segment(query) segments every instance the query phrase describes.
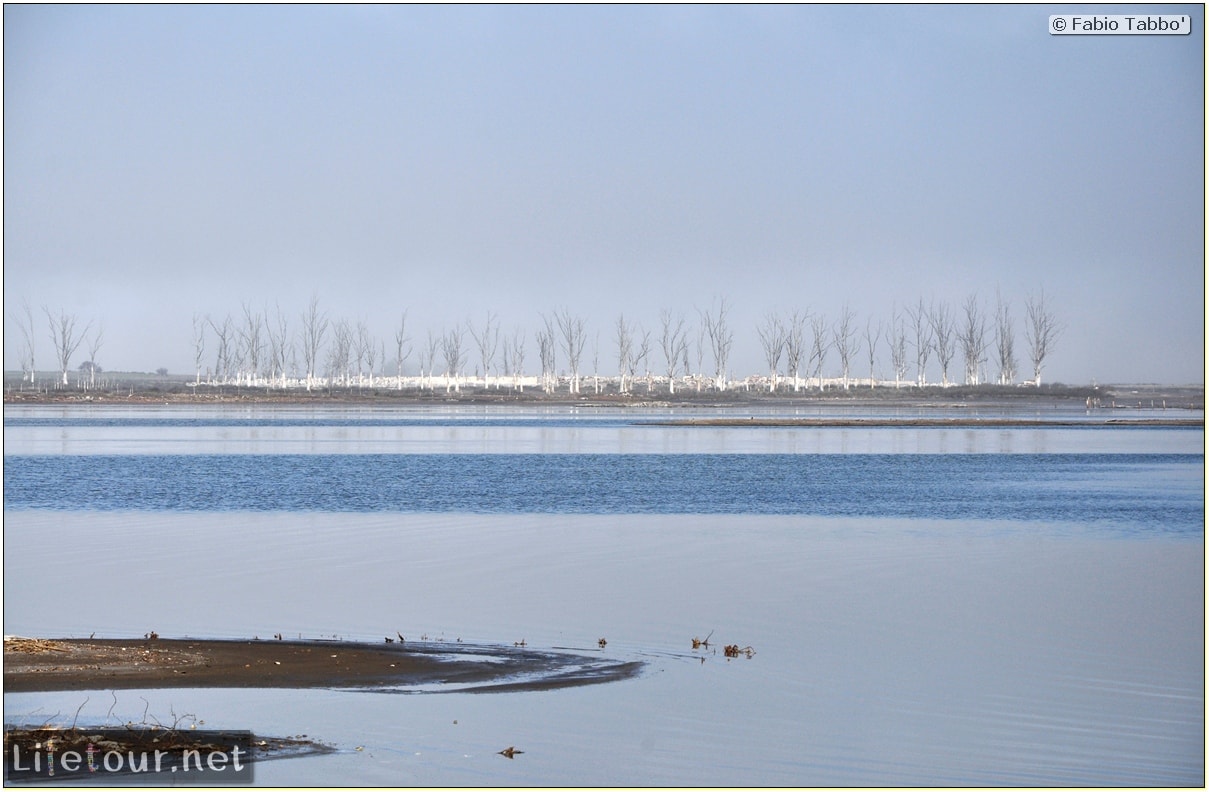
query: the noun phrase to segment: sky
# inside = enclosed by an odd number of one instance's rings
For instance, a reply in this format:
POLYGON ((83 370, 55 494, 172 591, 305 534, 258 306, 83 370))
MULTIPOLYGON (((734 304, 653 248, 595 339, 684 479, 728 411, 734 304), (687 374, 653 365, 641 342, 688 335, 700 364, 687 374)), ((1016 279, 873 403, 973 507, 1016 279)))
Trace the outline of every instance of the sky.
MULTIPOLYGON (((582 317, 604 374, 616 368, 615 324, 620 314, 658 336, 662 309, 697 327, 700 312, 725 299, 735 339, 729 368, 739 376, 765 370, 756 328, 766 316, 808 311, 832 323, 847 306, 862 331, 921 301, 957 310, 972 295, 990 312, 997 289, 1013 310, 1022 378, 1028 377, 1023 305, 1041 293, 1064 329, 1045 364, 1044 381, 1203 383, 1205 362, 1205 82, 1203 6, 1138 6, 1146 11, 1191 14, 1191 36, 1053 36, 1047 30, 1052 12, 1130 13, 1132 6, 543 6, 12 5, 4 6, 4 367, 20 368, 22 305, 34 312, 36 368, 54 369, 45 310, 103 330, 95 362, 108 371, 193 372, 193 318, 280 312, 294 330, 313 296, 330 317, 363 324, 390 349, 403 312, 413 341, 494 314, 503 332, 527 338, 526 368, 539 367, 535 331, 556 310, 582 317)), ((894 376, 883 341, 878 376, 894 376)), ((88 358, 86 340, 71 367, 88 358)), ((834 352, 824 372, 839 372, 834 352)))

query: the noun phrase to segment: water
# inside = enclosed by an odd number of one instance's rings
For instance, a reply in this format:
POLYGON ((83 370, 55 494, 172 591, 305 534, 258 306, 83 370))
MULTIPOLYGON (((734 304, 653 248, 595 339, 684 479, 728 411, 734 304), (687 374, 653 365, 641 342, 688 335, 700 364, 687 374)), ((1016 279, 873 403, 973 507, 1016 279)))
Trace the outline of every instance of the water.
POLYGON ((260 784, 585 785, 1202 785, 1204 781, 1204 431, 1162 428, 962 429, 819 429, 652 427, 634 421, 683 415, 662 410, 259 408, 7 408, 5 419, 5 633, 36 635, 266 637, 274 633, 380 641, 398 629, 411 639, 578 649, 644 661, 634 680, 545 692, 399 695, 334 691, 134 691, 82 694, 5 694, 5 719, 46 719, 56 714, 139 719, 144 709, 194 713, 209 726, 315 736, 340 748, 334 755, 267 763, 256 770, 260 784), (755 648, 755 656, 727 660, 720 649, 727 642, 755 648), (511 744, 526 752, 511 761, 495 753, 511 744), (713 631, 709 650, 690 646, 713 631))

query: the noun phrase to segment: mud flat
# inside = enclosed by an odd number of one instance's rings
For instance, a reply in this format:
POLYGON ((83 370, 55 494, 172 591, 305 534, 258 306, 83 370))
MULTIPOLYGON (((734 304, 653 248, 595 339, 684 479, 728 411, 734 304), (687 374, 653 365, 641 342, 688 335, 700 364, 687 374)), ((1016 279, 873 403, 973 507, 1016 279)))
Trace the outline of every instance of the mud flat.
POLYGON ((511 646, 400 642, 373 644, 338 641, 142 639, 44 639, 5 637, 4 644, 4 690, 10 692, 175 688, 344 688, 398 692, 479 692, 539 690, 607 682, 627 678, 640 672, 641 662, 614 660, 586 650, 576 653, 511 646))

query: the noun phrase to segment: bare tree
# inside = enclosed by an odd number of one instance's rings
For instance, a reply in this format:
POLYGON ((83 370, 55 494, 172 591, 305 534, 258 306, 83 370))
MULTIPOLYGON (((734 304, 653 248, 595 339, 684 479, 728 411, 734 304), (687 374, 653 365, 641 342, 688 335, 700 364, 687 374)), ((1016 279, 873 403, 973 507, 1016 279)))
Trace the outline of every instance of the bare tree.
POLYGON ((819 388, 823 389, 822 370, 827 352, 831 345, 830 332, 824 315, 810 316, 810 322, 812 333, 812 340, 808 368, 808 374, 813 373, 819 388))
POLYGON ((986 360, 987 336, 986 320, 980 309, 976 295, 972 294, 963 303, 964 320, 959 335, 959 340, 962 350, 965 367, 965 384, 978 385, 981 381, 981 373, 986 360))
POLYGON ((232 339, 226 349, 227 357, 227 362, 225 366, 225 370, 233 373, 234 383, 238 385, 245 366, 245 362, 243 346, 239 341, 237 328, 232 323, 232 339))
POLYGON ((859 345, 856 339, 857 330, 854 325, 855 316, 846 304, 842 309, 840 318, 833 331, 834 343, 837 353, 840 357, 843 386, 846 391, 849 386, 850 363, 852 357, 857 352, 859 345))
POLYGON ((332 341, 328 348, 328 369, 329 383, 339 382, 342 386, 347 387, 351 384, 351 370, 354 339, 352 330, 346 319, 341 319, 332 324, 332 341))
POLYGON ((269 376, 271 380, 279 380, 281 389, 287 386, 287 374, 291 349, 291 343, 289 333, 289 323, 287 317, 277 305, 276 309, 275 324, 269 324, 266 316, 266 321, 269 350, 269 376))
POLYGON ((1000 385, 1008 385, 1015 381, 1016 375, 1016 364, 1014 344, 1014 330, 1011 319, 1009 303, 1003 299, 1001 294, 997 288, 996 293, 995 322, 995 345, 999 370, 998 380, 1000 385))
POLYGON ((403 311, 400 317, 399 325, 395 333, 396 351, 397 390, 401 390, 403 386, 403 366, 405 361, 411 354, 410 338, 406 334, 406 328, 407 312, 403 311))
POLYGON ((98 353, 103 341, 103 326, 98 325, 88 346, 89 350, 89 373, 90 377, 89 388, 95 388, 95 375, 98 369, 97 362, 98 353))
POLYGON ((727 368, 730 351, 733 341, 733 334, 727 323, 727 315, 730 309, 724 297, 717 301, 714 309, 701 312, 701 320, 709 339, 715 366, 715 387, 720 391, 726 390, 727 382, 727 368))
POLYGON ((579 364, 586 338, 583 319, 577 316, 572 316, 566 309, 556 315, 556 320, 560 331, 562 346, 567 357, 571 378, 568 392, 579 393, 579 364))
POLYGON ((601 390, 599 369, 600 357, 600 334, 598 330, 595 336, 592 350, 593 358, 593 386, 595 394, 599 394, 601 390))
POLYGON ((955 322, 951 312, 945 303, 935 303, 929 311, 929 322, 933 336, 938 361, 941 367, 942 379, 942 385, 947 387, 950 383, 948 377, 948 369, 955 352, 956 337, 955 322))
POLYGON ((926 385, 926 366, 932 350, 933 342, 932 327, 930 323, 928 313, 921 297, 915 307, 906 309, 911 320, 914 338, 914 345, 916 353, 917 384, 920 388, 926 385))
POLYGON ((543 315, 543 327, 538 330, 537 337, 542 374, 542 387, 544 392, 553 394, 556 384, 556 337, 553 323, 551 319, 543 315))
POLYGON ((899 387, 902 380, 907 376, 907 336, 905 326, 900 315, 896 310, 892 316, 891 327, 887 339, 891 347, 892 366, 895 374, 895 388, 899 387))
POLYGON ((68 373, 71 357, 82 342, 90 327, 91 322, 81 330, 76 331, 77 317, 73 314, 68 314, 60 310, 58 317, 54 316, 44 305, 43 309, 48 319, 52 344, 62 377, 61 382, 63 386, 68 385, 68 373))
POLYGON ((776 315, 770 312, 766 315, 762 324, 756 328, 769 370, 769 393, 775 392, 777 383, 777 374, 781 357, 785 348, 786 332, 784 325, 776 315))
POLYGON ((805 352, 805 338, 804 333, 808 314, 794 309, 786 327, 785 346, 787 375, 792 376, 793 389, 796 393, 801 387, 800 368, 802 357, 805 352))
POLYGON ((264 344, 262 336, 264 325, 263 315, 253 310, 248 304, 243 303, 244 325, 238 330, 242 346, 243 358, 248 367, 247 375, 248 379, 247 386, 252 386, 261 369, 261 358, 264 348, 264 344))
POLYGON ((314 384, 319 355, 325 335, 329 326, 329 320, 326 312, 320 312, 318 305, 318 296, 312 296, 307 310, 302 314, 301 343, 304 367, 306 371, 306 388, 309 392, 314 384))
POLYGON ((499 335, 498 320, 492 313, 488 312, 483 326, 479 331, 468 323, 469 331, 475 342, 480 354, 484 386, 485 390, 489 386, 488 375, 498 348, 499 335))
POLYGON ((701 389, 701 385, 705 375, 704 362, 705 353, 707 342, 707 329, 703 321, 698 326, 696 343, 695 347, 696 351, 696 370, 697 374, 694 378, 698 394, 701 389))
POLYGON ((430 330, 427 333, 426 345, 420 351, 420 361, 421 387, 426 383, 430 390, 434 389, 432 378, 436 357, 442 340, 430 330))
POLYGON ((460 392, 460 373, 464 362, 463 357, 463 347, 465 332, 464 328, 459 324, 444 335, 442 342, 442 352, 446 365, 446 393, 450 391, 450 378, 452 378, 453 390, 460 392))
POLYGON ((875 330, 872 325, 872 317, 867 322, 864 334, 865 344, 868 355, 870 369, 870 388, 873 389, 876 383, 874 370, 875 364, 875 352, 876 346, 883 332, 883 327, 880 321, 879 321, 875 330))
POLYGON ((616 339, 618 354, 618 365, 619 393, 623 394, 628 393, 627 379, 632 375, 633 361, 633 342, 632 329, 627 323, 623 314, 618 317, 616 325, 616 339))
POLYGON ((216 341, 214 377, 217 382, 224 383, 228 380, 233 364, 233 340, 234 330, 231 316, 227 315, 220 324, 211 319, 207 319, 215 337, 216 341))
POLYGON ((363 360, 368 373, 369 387, 372 391, 374 380, 374 368, 377 361, 377 350, 378 346, 369 331, 367 325, 363 322, 358 322, 357 334, 358 384, 362 385, 362 373, 361 364, 363 360))
POLYGON ((635 372, 643 370, 646 381, 646 387, 648 394, 652 389, 652 377, 650 369, 650 354, 651 342, 650 331, 645 331, 639 325, 635 331, 640 334, 636 350, 634 354, 634 364, 635 372))
POLYGON ((665 359, 668 382, 669 394, 675 394, 675 379, 682 358, 683 348, 687 344, 683 316, 673 316, 670 310, 665 309, 660 312, 660 320, 662 328, 661 339, 661 348, 665 359))
POLYGON ((206 319, 197 314, 193 314, 193 327, 194 349, 196 376, 195 385, 200 385, 200 379, 202 364, 205 348, 205 331, 206 319))
POLYGON ((522 379, 525 354, 524 343, 524 331, 518 328, 515 332, 511 344, 506 346, 506 359, 510 359, 514 387, 523 392, 523 383, 522 379))
POLYGON ((32 311, 27 301, 22 299, 22 315, 18 325, 23 338, 23 346, 21 358, 21 364, 23 376, 22 381, 28 380, 32 386, 36 380, 35 357, 35 343, 36 329, 32 311))
POLYGON ((1041 374, 1043 365, 1063 329, 1049 306, 1043 290, 1036 295, 1030 295, 1026 302, 1026 338, 1029 348, 1029 354, 1034 373, 1033 384, 1039 387, 1041 383, 1041 374))
POLYGON ((690 354, 689 350, 690 346, 686 338, 681 348, 682 354, 684 377, 686 383, 692 380, 700 380, 693 375, 690 365, 690 354))

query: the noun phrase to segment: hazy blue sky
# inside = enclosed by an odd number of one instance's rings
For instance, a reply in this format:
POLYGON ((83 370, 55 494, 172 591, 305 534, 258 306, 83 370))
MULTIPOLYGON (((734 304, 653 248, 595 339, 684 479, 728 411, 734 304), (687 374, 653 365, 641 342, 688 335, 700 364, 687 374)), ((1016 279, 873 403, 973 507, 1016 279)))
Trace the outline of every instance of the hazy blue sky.
MULTIPOLYGON (((602 370, 614 369, 613 325, 620 312, 654 330, 661 307, 695 315, 719 295, 731 301, 736 373, 762 370, 755 326, 766 312, 806 309, 835 317, 846 302, 859 318, 888 321, 895 306, 923 299, 958 304, 975 291, 989 308, 997 286, 1015 307, 1022 373, 1024 298, 1043 288, 1066 329, 1047 367, 1046 380, 1204 382, 1204 14, 1201 6, 1144 7, 1194 16, 1192 36, 1050 36, 1047 15, 1089 7, 615 6, 6 6, 4 10, 4 243, 5 369, 19 367, 18 307, 24 299, 39 313, 38 368, 53 369, 41 305, 104 324, 98 363, 108 370, 192 370, 192 316, 239 314, 244 303, 297 317, 314 293, 333 316, 365 321, 389 346, 400 311, 407 310, 413 337, 495 311, 506 332, 523 327, 528 337, 527 367, 536 371, 538 314, 564 308, 583 316, 601 345, 602 370)), ((879 370, 892 374, 884 345, 879 370)))

